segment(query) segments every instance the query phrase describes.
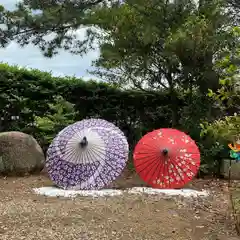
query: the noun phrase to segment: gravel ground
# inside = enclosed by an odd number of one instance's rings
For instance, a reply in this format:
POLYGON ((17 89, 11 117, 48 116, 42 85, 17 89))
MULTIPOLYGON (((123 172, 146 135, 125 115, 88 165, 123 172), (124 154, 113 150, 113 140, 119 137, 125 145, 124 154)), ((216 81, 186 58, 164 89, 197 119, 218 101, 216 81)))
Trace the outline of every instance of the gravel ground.
POLYGON ((115 197, 101 198, 94 199, 81 197, 74 199, 51 198, 35 195, 32 191, 33 187, 49 186, 52 184, 46 176, 30 176, 32 177, 0 179, 0 240, 62 240, 115 240, 119 239, 124 240, 201 240, 233 240, 238 239, 234 226, 230 211, 227 186, 225 182, 208 180, 194 181, 191 185, 198 189, 206 188, 212 191, 212 197, 205 199, 198 199, 194 200, 177 198, 165 199, 159 196, 149 196, 127 195, 115 197))
POLYGON ((233 210, 235 214, 235 218, 236 226, 238 232, 240 235, 240 182, 233 184, 231 190, 232 196, 232 200, 233 210))

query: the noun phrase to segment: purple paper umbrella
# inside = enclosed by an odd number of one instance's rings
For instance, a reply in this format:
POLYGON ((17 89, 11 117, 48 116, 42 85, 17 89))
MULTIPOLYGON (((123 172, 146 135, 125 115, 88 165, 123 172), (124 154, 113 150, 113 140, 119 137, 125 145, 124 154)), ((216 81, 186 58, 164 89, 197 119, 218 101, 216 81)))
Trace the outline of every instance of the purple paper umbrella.
POLYGON ((54 139, 47 152, 46 166, 51 179, 60 187, 67 189, 83 190, 100 189, 107 185, 114 180, 120 175, 126 164, 128 157, 129 150, 128 143, 122 131, 113 124, 101 119, 87 119, 75 123, 63 129, 54 139))

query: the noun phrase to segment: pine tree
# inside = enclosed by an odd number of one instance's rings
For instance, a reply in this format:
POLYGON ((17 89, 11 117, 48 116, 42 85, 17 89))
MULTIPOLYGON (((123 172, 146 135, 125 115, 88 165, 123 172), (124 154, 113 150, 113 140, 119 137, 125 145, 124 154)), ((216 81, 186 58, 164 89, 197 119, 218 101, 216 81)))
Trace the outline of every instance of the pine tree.
POLYGON ((83 40, 79 40, 77 30, 82 27, 85 27, 91 24, 87 16, 90 10, 94 8, 100 4, 104 4, 104 0, 71 0, 73 1, 65 0, 25 0, 17 5, 17 10, 11 12, 4 9, 3 6, 0 6, 0 23, 3 27, 0 27, 0 42, 3 47, 10 41, 14 39, 22 46, 32 43, 40 48, 45 56, 50 57, 58 53, 59 49, 64 49, 79 54, 86 52, 86 47, 91 41, 91 39, 87 37, 83 40))

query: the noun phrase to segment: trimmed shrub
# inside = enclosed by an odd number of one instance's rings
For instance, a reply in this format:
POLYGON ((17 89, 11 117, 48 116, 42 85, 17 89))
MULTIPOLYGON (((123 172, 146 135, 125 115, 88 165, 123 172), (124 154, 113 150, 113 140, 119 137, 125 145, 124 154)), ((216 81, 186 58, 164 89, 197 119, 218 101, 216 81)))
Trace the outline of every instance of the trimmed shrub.
MULTIPOLYGON (((78 121, 85 118, 96 117, 105 119, 114 123, 125 133, 131 147, 136 143, 143 134, 154 129, 162 127, 171 127, 171 112, 170 105, 171 103, 169 94, 163 91, 156 93, 128 90, 120 90, 115 87, 105 83, 99 83, 92 81, 87 82, 77 78, 71 77, 53 77, 48 73, 35 70, 28 70, 15 67, 11 67, 5 64, 0 64, 0 131, 20 131, 31 134, 42 142, 42 135, 47 134, 42 132, 42 129, 36 126, 36 118, 41 119, 56 113, 52 105, 59 105, 58 100, 61 98, 70 104, 74 105, 74 118, 70 117, 72 121, 78 121)), ((179 98, 177 104, 180 108, 183 104, 183 100, 179 98)), ((67 114, 63 109, 62 115, 67 114)))
POLYGON ((163 90, 156 92, 147 92, 131 90, 122 90, 104 82, 84 81, 81 79, 73 77, 54 77, 49 73, 43 72, 36 70, 31 70, 0 64, 0 132, 11 131, 20 131, 31 135, 36 138, 45 152, 49 144, 59 131, 71 123, 87 118, 102 118, 114 123, 124 132, 128 139, 131 153, 137 141, 147 132, 159 128, 167 128, 172 127, 174 121, 178 123, 174 127, 186 132, 195 140, 200 147, 202 155, 202 170, 208 173, 216 169, 216 164, 223 149, 223 144, 214 144, 217 142, 212 138, 200 138, 200 133, 201 129, 200 124, 203 120, 212 121, 217 118, 221 117, 218 110, 213 107, 208 108, 214 104, 204 96, 200 96, 197 91, 193 94, 189 94, 179 89, 174 104, 168 91, 163 90), (176 112, 172 113, 173 105, 176 112))

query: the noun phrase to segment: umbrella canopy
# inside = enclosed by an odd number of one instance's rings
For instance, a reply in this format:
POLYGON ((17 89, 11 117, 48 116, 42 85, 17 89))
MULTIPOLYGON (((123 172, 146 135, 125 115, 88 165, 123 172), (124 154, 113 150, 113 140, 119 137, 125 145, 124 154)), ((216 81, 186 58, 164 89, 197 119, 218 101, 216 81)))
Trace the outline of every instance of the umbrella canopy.
POLYGON ((155 130, 145 135, 137 144, 134 151, 134 164, 137 172, 145 182, 155 188, 179 188, 183 186, 193 178, 197 174, 200 164, 200 153, 198 148, 194 141, 186 134, 176 129, 158 129, 160 130, 155 130))
POLYGON ((67 189, 85 190, 96 189, 100 189, 107 185, 114 180, 120 175, 126 164, 129 150, 127 141, 121 130, 111 123, 101 119, 87 119, 68 126, 59 133, 53 141, 47 152, 46 166, 51 179, 60 187, 67 189))

